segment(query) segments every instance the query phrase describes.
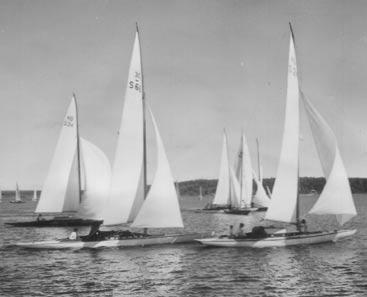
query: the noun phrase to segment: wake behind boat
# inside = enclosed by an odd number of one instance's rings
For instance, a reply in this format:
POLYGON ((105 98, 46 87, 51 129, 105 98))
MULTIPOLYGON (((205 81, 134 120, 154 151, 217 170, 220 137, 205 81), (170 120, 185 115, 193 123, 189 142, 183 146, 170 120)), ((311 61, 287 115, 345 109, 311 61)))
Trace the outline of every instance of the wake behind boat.
POLYGON ((266 220, 296 225, 297 231, 283 231, 270 234, 266 232, 264 227, 260 226, 254 227, 253 231, 237 238, 211 238, 199 240, 202 244, 210 246, 247 247, 271 247, 329 242, 354 235, 357 230, 323 231, 307 232, 306 220, 301 219, 299 205, 299 140, 300 136, 299 125, 300 112, 299 107, 300 96, 303 101, 324 174, 327 180, 325 186, 318 199, 309 212, 310 214, 325 215, 335 215, 338 222, 341 226, 357 214, 345 168, 341 158, 336 138, 330 127, 307 98, 302 93, 299 86, 293 32, 291 28, 289 52, 287 96, 285 124, 279 166, 270 204, 265 216, 266 220))

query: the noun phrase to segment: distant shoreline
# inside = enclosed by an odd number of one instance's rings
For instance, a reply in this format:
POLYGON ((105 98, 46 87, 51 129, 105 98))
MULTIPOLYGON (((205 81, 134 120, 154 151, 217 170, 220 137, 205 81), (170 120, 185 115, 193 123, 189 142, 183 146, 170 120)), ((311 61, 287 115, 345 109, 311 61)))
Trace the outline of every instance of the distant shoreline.
MULTIPOLYGON (((214 194, 216 189, 218 179, 198 179, 192 180, 178 182, 179 187, 181 195, 199 195, 199 190, 201 186, 202 189, 202 194, 207 195, 214 194)), ((302 194, 321 193, 325 185, 326 181, 324 177, 300 177, 300 193, 302 194)), ((349 178, 350 186, 351 184, 352 193, 367 193, 367 178, 349 178)), ((272 191, 275 179, 276 178, 264 178, 263 181, 264 186, 269 188, 271 192, 272 191)), ((254 182, 254 191, 256 191, 256 186, 254 182)))

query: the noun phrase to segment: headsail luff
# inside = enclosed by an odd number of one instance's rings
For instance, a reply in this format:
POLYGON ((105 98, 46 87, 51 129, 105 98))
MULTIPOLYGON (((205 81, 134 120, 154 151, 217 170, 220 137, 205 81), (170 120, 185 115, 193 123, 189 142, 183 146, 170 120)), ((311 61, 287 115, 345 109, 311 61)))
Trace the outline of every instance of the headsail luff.
POLYGON ((84 186, 82 200, 78 213, 78 217, 89 219, 103 219, 102 215, 103 208, 107 200, 110 186, 111 176, 111 168, 109 160, 103 152, 95 145, 85 139, 81 138, 81 152, 82 170, 81 174, 84 181, 84 186))
POLYGON ((225 131, 223 135, 222 153, 220 167, 219 177, 216 191, 214 201, 213 199, 213 204, 218 205, 224 205, 229 204, 230 190, 230 178, 229 165, 228 150, 227 137, 225 131))
POLYGON ((157 168, 153 183, 144 202, 131 227, 146 228, 184 228, 183 224, 178 199, 172 175, 164 147, 155 119, 151 111, 150 112, 155 132, 157 145, 157 168))
POLYGON ((357 214, 344 164, 341 158, 335 135, 323 117, 319 113, 307 98, 302 94, 302 100, 304 104, 314 140, 325 177, 327 181, 325 186, 317 201, 309 212, 309 213, 322 215, 325 214, 331 214, 336 215, 338 222, 342 225, 357 214))
POLYGON ((123 111, 115 157, 113 165, 109 198, 105 210, 103 217, 105 218, 104 224, 109 225, 119 224, 133 221, 144 200, 143 165, 143 159, 144 151, 143 144, 144 140, 143 133, 143 87, 139 36, 137 31, 136 33, 130 67, 123 111))
POLYGON ((286 111, 284 130, 280 159, 275 182, 270 203, 265 219, 284 222, 296 222, 296 213, 298 186, 298 170, 299 148, 299 88, 297 74, 296 56, 293 38, 291 33, 289 49, 288 72, 287 93, 286 111))
POLYGON ((73 97, 64 118, 63 125, 56 147, 50 166, 48 174, 45 180, 39 201, 35 212, 40 213, 44 212, 55 213, 59 213, 65 211, 77 211, 79 206, 79 189, 70 187, 69 185, 70 177, 72 174, 72 169, 75 164, 75 160, 77 141, 76 118, 76 107, 75 100, 73 97), (65 197, 68 192, 67 198, 65 197))

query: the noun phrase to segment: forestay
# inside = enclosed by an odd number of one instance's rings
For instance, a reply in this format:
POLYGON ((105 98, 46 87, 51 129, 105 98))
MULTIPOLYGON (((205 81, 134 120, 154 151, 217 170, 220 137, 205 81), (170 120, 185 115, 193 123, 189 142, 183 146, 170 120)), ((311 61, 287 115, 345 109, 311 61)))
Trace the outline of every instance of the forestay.
POLYGON ((213 204, 218 205, 224 205, 229 203, 230 191, 230 178, 229 165, 228 150, 227 137, 225 132, 224 131, 223 138, 222 153, 221 160, 219 176, 216 192, 215 197, 213 201, 213 204))
POLYGON ((302 96, 307 115, 324 174, 327 181, 325 186, 319 198, 309 213, 317 214, 321 215, 326 214, 331 214, 336 215, 338 222, 342 225, 357 214, 345 168, 341 158, 335 135, 327 123, 314 107, 308 99, 302 96))
POLYGON ((265 219, 285 222, 296 222, 296 211, 298 187, 298 169, 299 147, 299 88, 297 74, 296 58, 293 38, 291 34, 289 50, 288 71, 287 95, 285 121, 283 139, 279 163, 271 200, 265 219))
POLYGON ((144 199, 144 186, 142 181, 143 159, 143 86, 139 38, 138 33, 136 33, 130 67, 122 117, 115 156, 112 171, 111 183, 109 197, 103 217, 105 218, 104 224, 109 225, 119 224, 133 221, 144 199))
POLYGON ((154 179, 148 194, 139 212, 131 226, 131 227, 148 228, 170 228, 174 227, 179 228, 183 228, 183 224, 178 199, 172 175, 161 137, 153 114, 150 112, 154 129, 155 131, 157 147, 157 168, 154 179))
POLYGON ((35 212, 39 213, 43 212, 58 213, 66 211, 77 211, 79 206, 79 187, 69 187, 69 181, 75 161, 77 141, 77 124, 76 103, 73 97, 64 118, 63 125, 56 147, 46 179, 44 183, 40 198, 35 212), (66 193, 68 197, 66 198, 66 193))

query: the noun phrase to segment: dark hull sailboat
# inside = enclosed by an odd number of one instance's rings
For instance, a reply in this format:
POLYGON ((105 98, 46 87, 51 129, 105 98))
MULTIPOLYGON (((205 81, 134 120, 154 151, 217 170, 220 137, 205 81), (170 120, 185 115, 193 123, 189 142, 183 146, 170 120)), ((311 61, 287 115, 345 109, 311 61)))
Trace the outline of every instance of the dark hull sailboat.
POLYGON ((49 219, 44 219, 31 221, 17 222, 7 222, 4 224, 9 225, 15 227, 70 227, 85 226, 89 226, 96 222, 95 220, 87 219, 76 218, 64 217, 55 217, 57 218, 49 219))

